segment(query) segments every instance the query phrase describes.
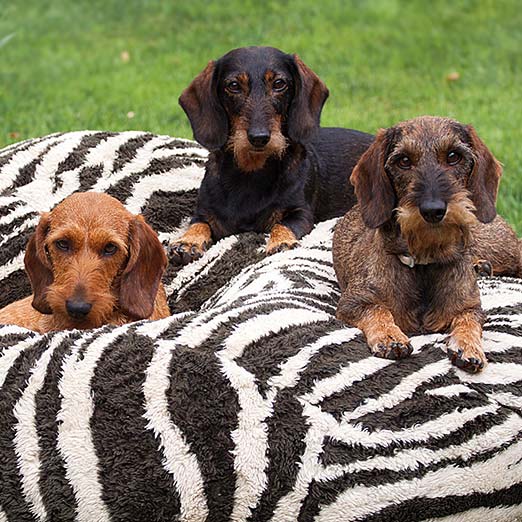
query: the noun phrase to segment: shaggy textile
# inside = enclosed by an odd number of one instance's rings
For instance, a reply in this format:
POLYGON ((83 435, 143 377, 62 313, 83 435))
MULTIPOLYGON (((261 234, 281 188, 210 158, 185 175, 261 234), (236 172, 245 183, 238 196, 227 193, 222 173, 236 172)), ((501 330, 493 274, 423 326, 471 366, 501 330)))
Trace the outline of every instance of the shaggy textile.
MULTIPOLYGON (((331 262, 332 221, 320 223, 296 250, 265 257, 263 235, 247 234, 227 238, 214 245, 201 260, 181 269, 170 266, 165 281, 173 316, 163 320, 81 332, 61 332, 42 336, 14 326, 0 326, 0 522, 225 521, 492 522, 522 520, 522 282, 514 279, 481 280, 483 305, 489 314, 483 339, 490 364, 481 375, 469 375, 451 366, 443 350, 443 334, 413 337, 414 355, 398 362, 371 357, 359 331, 345 326, 333 317, 339 292, 331 262)), ((142 212, 166 244, 186 227, 203 173, 206 152, 192 142, 138 132, 115 133, 75 132, 27 141, 0 151, 0 307, 31 292, 23 267, 23 250, 42 210, 48 210, 73 191, 104 190, 121 200, 134 213, 142 212)))

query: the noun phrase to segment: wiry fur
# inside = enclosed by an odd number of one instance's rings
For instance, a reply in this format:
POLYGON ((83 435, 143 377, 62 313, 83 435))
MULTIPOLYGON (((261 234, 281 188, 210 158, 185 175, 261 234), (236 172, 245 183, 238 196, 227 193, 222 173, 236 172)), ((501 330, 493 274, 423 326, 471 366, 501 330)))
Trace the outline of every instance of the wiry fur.
POLYGON ((477 223, 477 219, 474 213, 475 208, 468 196, 467 191, 461 191, 456 193, 448 204, 446 214, 442 223, 438 225, 427 223, 423 218, 413 200, 406 201, 397 208, 397 222, 400 228, 401 235, 406 242, 409 252, 415 252, 415 257, 418 263, 443 262, 449 262, 457 256, 462 248, 467 246, 470 240, 470 226, 477 223))
POLYGON ((174 262, 184 264, 200 257, 211 243, 229 235, 247 231, 266 232, 270 234, 266 250, 268 254, 295 247, 302 236, 312 229, 314 222, 343 214, 356 201, 347 178, 356 161, 373 140, 373 136, 346 129, 319 129, 320 113, 329 92, 321 79, 295 55, 290 55, 269 47, 248 47, 233 50, 216 61, 210 62, 182 93, 179 100, 190 121, 196 140, 210 150, 205 176, 200 188, 196 210, 187 233, 172 244, 170 251, 174 262), (208 232, 203 239, 198 228, 196 232, 192 228, 202 223, 209 225, 208 232))
POLYGON ((376 141, 361 158, 351 176, 359 202, 337 225, 333 243, 334 266, 342 291, 337 311, 338 318, 363 330, 371 350, 377 356, 395 358, 407 356, 412 350, 406 334, 410 333, 449 331, 448 354, 454 364, 472 372, 481 370, 486 363, 481 340, 483 315, 473 264, 477 259, 491 259, 497 273, 520 274, 520 245, 512 230, 500 217, 495 218, 494 204, 501 172, 500 165, 476 134, 473 128, 445 118, 420 117, 379 132, 376 141), (441 211, 437 219, 429 209, 441 211))
POLYGON ((121 203, 109 195, 96 193, 77 193, 68 197, 49 213, 43 213, 34 235, 30 238, 25 257, 25 264, 34 292, 32 296, 11 304, 0 310, 0 323, 15 324, 41 332, 56 330, 96 328, 104 324, 121 324, 138 319, 157 319, 169 316, 165 293, 160 281, 167 262, 165 253, 156 235, 140 216, 136 216, 127 211, 121 203), (68 312, 66 304, 71 299, 92 305, 90 310, 85 317, 74 317, 68 312), (61 250, 57 245, 64 240, 70 247, 68 251, 61 250), (109 245, 114 245, 115 251, 108 254, 103 251, 109 245))

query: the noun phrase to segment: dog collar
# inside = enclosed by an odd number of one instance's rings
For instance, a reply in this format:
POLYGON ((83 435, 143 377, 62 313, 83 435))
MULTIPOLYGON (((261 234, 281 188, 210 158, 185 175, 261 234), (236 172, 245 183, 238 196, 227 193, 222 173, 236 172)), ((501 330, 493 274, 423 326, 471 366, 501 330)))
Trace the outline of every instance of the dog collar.
POLYGON ((431 263, 427 262, 421 262, 417 260, 409 253, 405 254, 398 254, 397 256, 401 262, 402 263, 410 268, 412 268, 416 265, 427 265, 431 263))

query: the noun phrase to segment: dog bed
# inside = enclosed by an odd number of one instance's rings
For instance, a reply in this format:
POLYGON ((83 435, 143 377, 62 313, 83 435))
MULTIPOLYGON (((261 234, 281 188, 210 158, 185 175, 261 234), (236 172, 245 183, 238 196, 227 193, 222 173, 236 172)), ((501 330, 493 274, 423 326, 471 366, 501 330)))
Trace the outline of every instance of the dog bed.
MULTIPOLYGON (((484 333, 485 348, 490 364, 482 374, 470 375, 451 366, 443 350, 443 334, 413 337, 414 355, 398 362, 371 357, 359 330, 342 325, 334 316, 339 291, 332 265, 330 244, 335 220, 318 224, 297 249, 265 257, 265 236, 249 233, 222 239, 200 260, 184 268, 170 266, 164 279, 173 316, 156 322, 143 321, 123 326, 40 335, 14 326, 0 326, 0 521, 186 521, 365 521, 522 521, 522 280, 493 278, 480 281, 483 306, 489 314, 484 333)), ((81 132, 52 135, 15 144, 0 151, 0 307, 31 293, 23 267, 24 247, 38 220, 38 212, 49 210, 73 191, 106 191, 120 200, 133 212, 143 214, 165 244, 186 229, 204 170, 206 151, 193 142, 140 132, 81 132)))

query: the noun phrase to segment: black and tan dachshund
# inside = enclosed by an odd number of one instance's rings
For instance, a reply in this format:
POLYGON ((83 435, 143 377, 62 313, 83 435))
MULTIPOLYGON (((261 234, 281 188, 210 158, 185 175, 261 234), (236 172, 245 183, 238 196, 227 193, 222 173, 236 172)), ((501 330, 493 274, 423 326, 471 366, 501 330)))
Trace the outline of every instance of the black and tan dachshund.
POLYGON ((349 129, 319 127, 321 110, 328 96, 328 90, 320 78, 296 56, 268 47, 249 47, 232 50, 217 61, 211 61, 182 94, 179 101, 190 121, 196 140, 211 151, 199 193, 197 207, 188 231, 170 247, 173 262, 186 264, 200 257, 212 242, 233 234, 249 231, 271 234, 266 249, 269 254, 295 247, 299 239, 312 229, 314 222, 343 215, 356 201, 349 177, 356 162, 373 141, 373 136, 349 129))

